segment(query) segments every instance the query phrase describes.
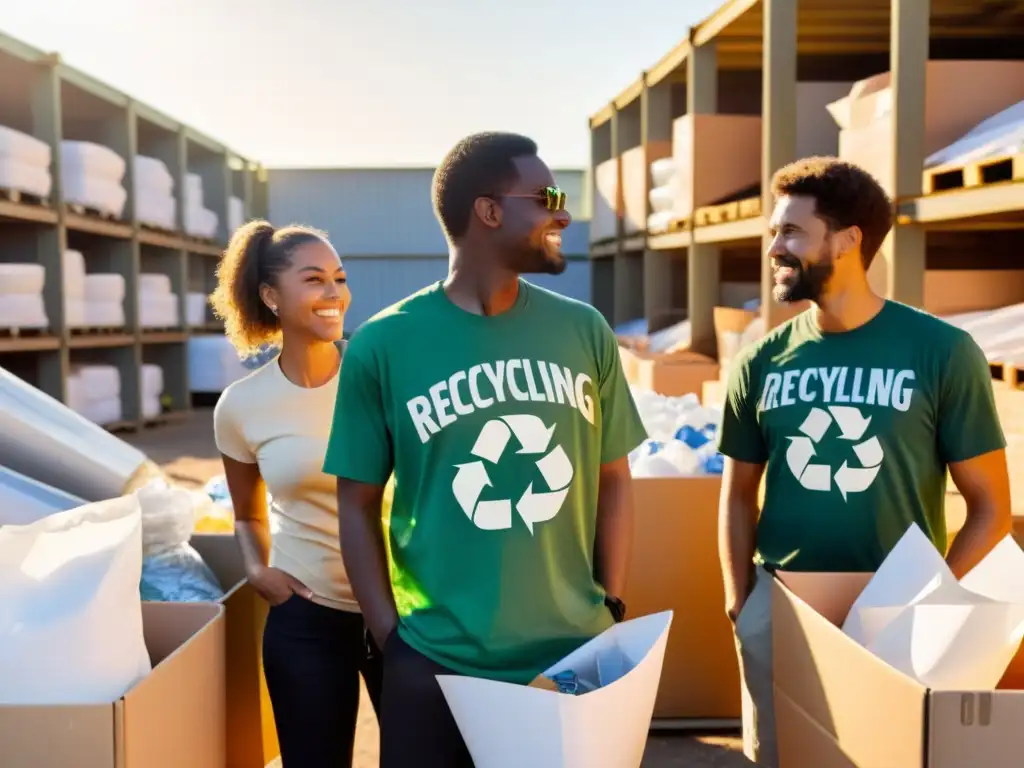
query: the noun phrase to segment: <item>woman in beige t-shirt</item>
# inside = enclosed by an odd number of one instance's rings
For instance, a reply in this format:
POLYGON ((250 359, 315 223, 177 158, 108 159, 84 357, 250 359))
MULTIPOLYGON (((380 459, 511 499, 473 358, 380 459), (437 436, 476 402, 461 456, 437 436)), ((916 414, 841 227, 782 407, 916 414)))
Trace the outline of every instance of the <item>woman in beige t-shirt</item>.
POLYGON ((215 432, 236 517, 235 528, 250 583, 271 605, 263 637, 263 662, 285 768, 351 765, 359 701, 359 675, 363 675, 375 709, 379 707, 380 656, 370 643, 340 555, 335 481, 322 472, 341 366, 343 318, 351 300, 342 263, 323 232, 303 227, 276 228, 264 221, 252 221, 233 235, 218 271, 218 286, 210 299, 218 315, 224 319, 227 334, 241 355, 251 354, 267 343, 281 343, 280 355, 225 390, 214 411, 215 432), (265 502, 268 489, 275 501, 272 515, 265 502))

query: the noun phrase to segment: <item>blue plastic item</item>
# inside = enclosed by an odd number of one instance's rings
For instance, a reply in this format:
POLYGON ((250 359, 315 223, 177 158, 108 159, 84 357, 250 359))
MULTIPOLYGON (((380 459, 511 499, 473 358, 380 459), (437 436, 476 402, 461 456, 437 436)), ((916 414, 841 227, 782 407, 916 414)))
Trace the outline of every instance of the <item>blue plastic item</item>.
POLYGON ((162 602, 216 602, 224 596, 224 592, 213 572, 193 547, 186 543, 169 550, 143 559, 140 593, 143 601, 162 602))
POLYGON ((676 433, 675 438, 695 451, 711 441, 702 431, 697 430, 692 427, 687 425, 680 428, 676 433))
POLYGON ((717 452, 716 454, 707 458, 704 463, 704 469, 706 473, 719 475, 723 473, 724 469, 724 456, 717 452))

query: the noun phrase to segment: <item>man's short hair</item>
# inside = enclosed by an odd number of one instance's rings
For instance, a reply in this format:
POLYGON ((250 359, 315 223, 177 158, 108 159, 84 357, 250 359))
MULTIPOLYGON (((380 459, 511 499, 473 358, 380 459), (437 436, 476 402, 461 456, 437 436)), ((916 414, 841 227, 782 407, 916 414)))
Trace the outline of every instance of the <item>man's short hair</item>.
POLYGON ((780 169, 772 176, 771 191, 775 198, 786 195, 812 197, 816 203, 816 213, 827 222, 832 229, 841 229, 853 226, 859 227, 862 233, 861 253, 865 269, 869 267, 893 224, 892 201, 875 178, 862 168, 834 157, 816 157, 799 160, 780 169))
POLYGON ((508 190, 519 178, 513 161, 518 157, 537 155, 537 144, 528 137, 513 133, 501 132, 481 132, 463 138, 445 156, 434 173, 432 194, 434 210, 449 241, 463 237, 468 229, 476 199, 482 196, 496 195, 508 190))

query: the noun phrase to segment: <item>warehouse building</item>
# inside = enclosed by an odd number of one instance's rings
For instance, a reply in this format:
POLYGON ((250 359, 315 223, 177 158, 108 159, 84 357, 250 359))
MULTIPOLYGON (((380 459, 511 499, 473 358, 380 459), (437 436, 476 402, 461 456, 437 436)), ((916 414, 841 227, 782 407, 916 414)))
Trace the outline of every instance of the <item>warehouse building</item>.
MULTIPOLYGON (((355 300, 346 319, 346 330, 353 330, 373 314, 416 290, 447 275, 448 247, 432 210, 430 191, 434 168, 393 168, 371 169, 335 168, 269 168, 269 216, 277 226, 297 221, 326 230, 343 259, 355 300)), ((560 276, 531 276, 530 281, 582 301, 590 301, 589 224, 589 204, 583 193, 590 188, 584 170, 555 170, 556 180, 567 193, 573 222, 563 237, 563 249, 570 263, 560 276)))

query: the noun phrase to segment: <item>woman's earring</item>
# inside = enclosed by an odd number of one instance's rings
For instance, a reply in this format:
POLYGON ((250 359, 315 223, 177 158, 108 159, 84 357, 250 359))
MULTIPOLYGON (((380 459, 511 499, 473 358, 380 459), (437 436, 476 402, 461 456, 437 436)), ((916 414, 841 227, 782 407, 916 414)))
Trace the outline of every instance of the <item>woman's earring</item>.
POLYGON ((278 308, 275 306, 271 307, 270 308, 271 312, 276 316, 278 315, 278 308))

